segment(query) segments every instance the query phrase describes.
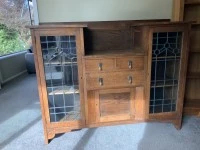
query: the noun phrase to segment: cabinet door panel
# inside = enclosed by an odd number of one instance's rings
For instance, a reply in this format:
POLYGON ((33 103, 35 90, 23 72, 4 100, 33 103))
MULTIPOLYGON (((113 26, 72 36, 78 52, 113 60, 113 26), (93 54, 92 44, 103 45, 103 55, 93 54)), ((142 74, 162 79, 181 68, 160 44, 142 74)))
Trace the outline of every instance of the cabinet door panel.
POLYGON ((187 62, 188 48, 187 50, 188 45, 187 40, 188 36, 187 27, 159 27, 151 30, 151 46, 152 50, 149 54, 149 58, 151 65, 151 71, 150 94, 150 102, 149 108, 150 118, 152 119, 157 116, 162 115, 168 116, 173 113, 174 117, 181 116, 182 112, 183 99, 184 95, 185 82, 187 62))
POLYGON ((80 51, 79 53, 80 47, 79 43, 80 38, 78 32, 74 32, 73 30, 68 31, 64 30, 53 30, 48 32, 44 30, 44 31, 37 32, 36 37, 37 41, 37 52, 39 59, 42 64, 40 64, 41 81, 43 85, 43 94, 45 106, 47 107, 46 111, 49 114, 46 114, 47 120, 49 120, 49 123, 57 123, 62 122, 75 123, 84 124, 83 119, 84 114, 81 105, 83 100, 82 99, 83 96, 79 89, 81 88, 80 81, 80 77, 82 68, 77 65, 81 62, 80 51))
POLYGON ((130 90, 132 89, 126 88, 122 89, 118 89, 102 90, 96 91, 95 96, 96 102, 98 106, 97 109, 97 122, 107 122, 112 121, 129 120, 134 117, 133 112, 134 111, 132 106, 134 105, 134 95, 133 91, 130 90))

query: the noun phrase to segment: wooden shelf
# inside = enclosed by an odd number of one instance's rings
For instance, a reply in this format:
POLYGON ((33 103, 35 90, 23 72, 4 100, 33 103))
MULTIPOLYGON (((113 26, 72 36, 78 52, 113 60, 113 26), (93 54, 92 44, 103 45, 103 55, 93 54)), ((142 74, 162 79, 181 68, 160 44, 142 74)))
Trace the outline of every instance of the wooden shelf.
POLYGON ((193 53, 200 53, 200 48, 190 48, 190 51, 188 52, 193 53))
POLYGON ((194 79, 200 79, 200 73, 189 73, 187 76, 187 78, 194 79))
POLYGON ((200 0, 185 0, 185 4, 187 5, 188 4, 200 4, 200 0))
POLYGON ((197 22, 192 23, 192 25, 200 25, 200 21, 195 21, 197 22))
POLYGON ((142 56, 146 55, 145 51, 141 48, 133 48, 135 49, 131 49, 117 50, 102 50, 94 51, 90 50, 88 54, 85 55, 85 57, 92 57, 107 56, 120 56, 129 55, 127 56, 131 55, 142 56))
POLYGON ((180 56, 165 56, 163 57, 152 57, 152 59, 180 59, 180 56))
POLYGON ((54 89, 56 90, 54 90, 48 94, 51 95, 55 95, 68 94, 72 94, 77 93, 75 94, 79 93, 78 87, 75 87, 75 88, 72 86, 62 86, 64 87, 61 86, 57 88, 54 89))
POLYGON ((184 102, 185 107, 199 108, 200 110, 200 99, 185 99, 185 104, 184 102))

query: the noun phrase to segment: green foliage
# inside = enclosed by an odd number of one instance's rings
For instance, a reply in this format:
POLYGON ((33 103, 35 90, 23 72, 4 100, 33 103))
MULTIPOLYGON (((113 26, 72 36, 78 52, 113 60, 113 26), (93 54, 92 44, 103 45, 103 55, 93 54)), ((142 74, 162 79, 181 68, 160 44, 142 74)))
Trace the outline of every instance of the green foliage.
POLYGON ((19 33, 17 31, 6 28, 6 26, 2 25, 0 25, 0 56, 3 55, 16 52, 24 50, 26 47, 27 49, 27 44, 21 40, 20 39, 19 33))

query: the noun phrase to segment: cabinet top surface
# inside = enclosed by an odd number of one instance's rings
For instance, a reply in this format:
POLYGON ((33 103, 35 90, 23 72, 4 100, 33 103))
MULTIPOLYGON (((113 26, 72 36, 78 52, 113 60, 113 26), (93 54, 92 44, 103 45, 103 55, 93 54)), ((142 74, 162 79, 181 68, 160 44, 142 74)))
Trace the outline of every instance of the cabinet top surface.
POLYGON ((87 27, 87 24, 48 24, 44 25, 37 25, 27 26, 27 28, 34 29, 38 29, 53 28, 80 28, 87 27))
POLYGON ((175 21, 172 21, 168 22, 146 22, 142 23, 144 22, 133 24, 130 26, 149 26, 164 25, 181 25, 186 24, 190 24, 193 22, 189 22, 175 21))
MULTIPOLYGON (((88 23, 46 23, 48 24, 35 25, 27 26, 27 28, 34 29, 38 29, 53 28, 81 28, 88 27, 88 23)), ((164 22, 154 21, 156 22, 139 22, 131 23, 130 26, 148 26, 163 25, 177 25, 186 24, 190 24, 193 22, 182 22, 178 21, 164 22)))

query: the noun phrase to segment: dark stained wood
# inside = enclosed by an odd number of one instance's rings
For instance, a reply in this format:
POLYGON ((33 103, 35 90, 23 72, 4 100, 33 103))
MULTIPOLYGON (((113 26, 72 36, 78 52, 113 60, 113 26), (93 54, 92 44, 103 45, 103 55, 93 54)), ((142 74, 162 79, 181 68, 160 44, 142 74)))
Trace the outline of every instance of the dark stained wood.
MULTIPOLYGON (((184 9, 174 8, 174 12, 175 11, 183 16, 183 19, 179 19, 176 21, 194 21, 194 24, 193 22, 191 27, 190 42, 190 49, 189 60, 187 77, 186 88, 185 97, 184 114, 189 115, 197 115, 197 117, 200 113, 200 107, 196 108, 198 107, 200 102, 196 101, 194 101, 192 100, 194 99, 199 99, 198 95, 196 95, 198 89, 197 85, 199 82, 200 76, 199 67, 200 61, 199 57, 200 49, 200 23, 199 25, 200 19, 200 5, 199 0, 182 0, 179 2, 183 3, 184 7, 184 9)), ((175 1, 177 0, 173 0, 175 1)))
POLYGON ((200 54, 200 42, 199 44, 200 38, 200 25, 193 25, 191 30, 190 39, 190 51, 193 52, 199 52, 200 54))
POLYGON ((200 4, 200 0, 185 0, 185 4, 200 4))
POLYGON ((85 45, 86 53, 87 55, 88 51, 94 51, 105 50, 103 51, 114 50, 131 49, 131 43, 132 39, 131 34, 131 30, 129 29, 123 29, 117 30, 113 29, 109 30, 87 29, 85 29, 85 45))
POLYGON ((190 56, 188 64, 188 74, 195 73, 200 73, 200 61, 199 63, 200 59, 200 53, 190 53, 190 56))
POLYGON ((142 56, 146 55, 145 51, 141 48, 140 47, 136 47, 131 49, 111 50, 103 50, 95 51, 91 50, 89 53, 88 51, 85 57, 84 55, 84 58, 88 58, 93 57, 91 58, 98 57, 111 57, 126 56, 134 55, 135 56, 142 56))
POLYGON ((184 21, 199 21, 200 19, 200 5, 185 5, 184 12, 184 21))

